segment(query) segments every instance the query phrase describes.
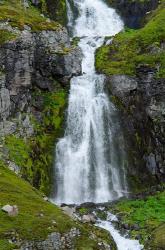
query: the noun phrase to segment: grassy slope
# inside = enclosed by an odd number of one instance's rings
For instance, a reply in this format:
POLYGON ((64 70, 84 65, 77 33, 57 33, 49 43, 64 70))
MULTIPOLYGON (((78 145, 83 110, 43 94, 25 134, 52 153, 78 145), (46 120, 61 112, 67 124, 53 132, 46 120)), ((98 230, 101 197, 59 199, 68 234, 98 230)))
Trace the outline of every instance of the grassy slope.
POLYGON ((5 167, 1 162, 0 165, 0 205, 2 206, 6 204, 14 205, 15 204, 19 207, 19 212, 18 216, 14 217, 9 217, 7 214, 0 210, 0 250, 6 250, 14 248, 14 245, 8 242, 8 239, 11 239, 11 235, 15 235, 17 239, 28 240, 34 240, 45 239, 49 233, 57 231, 63 233, 68 231, 75 226, 81 230, 81 237, 77 238, 75 243, 77 247, 76 249, 97 249, 97 240, 88 239, 90 232, 95 234, 99 238, 105 239, 105 242, 111 242, 108 233, 101 230, 98 230, 94 227, 87 226, 83 226, 78 223, 73 221, 67 216, 60 211, 60 209, 53 205, 48 202, 45 202, 42 197, 40 192, 35 189, 28 183, 21 179, 12 172, 5 167), (54 220, 57 224, 52 224, 54 220), (40 214, 44 214, 41 218, 40 214))
POLYGON ((165 245, 165 237, 161 236, 164 235, 165 231, 165 209, 164 211, 165 205, 165 191, 163 192, 158 192, 156 195, 150 196, 143 200, 128 200, 130 201, 125 200, 117 203, 113 208, 115 213, 120 214, 120 215, 122 222, 131 226, 136 224, 139 226, 140 230, 133 230, 132 233, 132 237, 134 237, 138 235, 141 235, 142 243, 146 243, 148 239, 150 239, 152 234, 152 239, 154 243, 150 244, 151 245, 156 245, 151 249, 159 250, 158 246, 163 244, 165 245))
POLYGON ((147 64, 153 67, 159 68, 158 71, 158 77, 165 77, 165 51, 160 47, 165 40, 165 1, 163 0, 162 1, 157 10, 153 12, 151 17, 147 24, 142 28, 138 30, 129 30, 127 29, 115 36, 111 45, 103 46, 97 50, 96 57, 96 67, 98 71, 104 73, 108 75, 119 74, 123 74, 134 75, 136 71, 136 67, 140 64, 147 64))

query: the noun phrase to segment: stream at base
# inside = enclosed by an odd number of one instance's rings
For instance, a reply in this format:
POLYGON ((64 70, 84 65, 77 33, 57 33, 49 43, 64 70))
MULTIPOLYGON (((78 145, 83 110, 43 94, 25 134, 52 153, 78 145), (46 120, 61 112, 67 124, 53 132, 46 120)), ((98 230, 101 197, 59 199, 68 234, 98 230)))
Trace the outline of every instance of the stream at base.
POLYGON ((143 245, 140 245, 139 241, 137 240, 132 240, 130 239, 126 236, 122 236, 118 230, 116 229, 115 228, 112 223, 113 221, 117 221, 117 219, 115 215, 109 213, 108 218, 109 219, 104 221, 102 220, 98 221, 95 225, 108 231, 109 231, 115 242, 118 250, 141 250, 143 249, 143 245))

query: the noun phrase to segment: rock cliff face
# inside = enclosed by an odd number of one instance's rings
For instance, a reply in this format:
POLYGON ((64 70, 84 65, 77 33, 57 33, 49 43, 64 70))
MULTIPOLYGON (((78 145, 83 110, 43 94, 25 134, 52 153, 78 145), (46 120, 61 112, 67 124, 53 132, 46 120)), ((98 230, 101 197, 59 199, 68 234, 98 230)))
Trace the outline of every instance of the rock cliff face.
MULTIPOLYGON (((154 182, 159 183, 165 180, 165 156, 164 146, 165 140, 164 136, 165 126, 165 119, 164 115, 165 107, 165 103, 164 99, 165 95, 164 58, 165 58, 164 41, 164 29, 162 29, 164 21, 164 1, 162 1, 158 7, 151 15, 144 27, 138 30, 124 31, 115 36, 113 40, 109 45, 105 45, 96 52, 96 67, 99 72, 107 74, 107 87, 109 91, 111 100, 113 101, 121 112, 122 123, 125 130, 125 138, 127 147, 129 167, 128 168, 128 177, 130 184, 134 190, 147 186, 151 186, 154 182)), ((156 2, 149 1, 151 9, 156 2)), ((147 0, 142 3, 146 4, 147 0)))
POLYGON ((16 118, 20 113, 25 112, 30 113, 32 105, 31 102, 32 91, 31 90, 34 85, 41 89, 49 91, 54 89, 54 80, 60 81, 62 85, 66 85, 71 76, 80 74, 81 70, 81 51, 77 48, 71 46, 67 32, 64 28, 55 31, 44 31, 37 33, 32 33, 27 29, 21 32, 20 37, 14 41, 5 44, 0 47, 1 60, 0 61, 0 66, 2 70, 1 75, 0 84, 1 88, 0 92, 1 99, 0 104, 1 112, 1 135, 4 134, 13 133, 14 128, 17 129, 17 126, 12 122, 10 118, 16 118))
POLYGON ((134 0, 126 0, 128 1, 122 0, 105 0, 109 3, 117 10, 123 19, 126 26, 130 28, 139 28, 142 24, 143 19, 148 11, 149 13, 150 11, 155 9, 158 5, 159 0, 146 0, 142 1, 138 0, 132 1, 134 0))
POLYGON ((62 131, 63 126, 62 123, 64 119, 64 110, 66 106, 67 98, 67 90, 69 87, 69 79, 73 76, 81 73, 81 60, 82 54, 79 48, 75 45, 71 43, 67 30, 59 24, 52 21, 43 16, 36 8, 30 6, 28 1, 23 2, 26 6, 22 7, 21 3, 17 3, 17 9, 13 2, 8 1, 6 6, 2 4, 0 7, 6 9, 5 15, 10 15, 10 20, 6 21, 6 16, 2 17, 5 19, 0 23, 0 33, 1 37, 0 44, 0 142, 1 146, 0 150, 1 158, 9 164, 10 168, 14 170, 36 187, 47 193, 50 191, 52 171, 54 144, 62 131), (24 23, 19 16, 21 12, 25 12, 27 18, 24 23), (15 19, 14 11, 18 11, 18 19, 15 19), (33 17, 29 17, 34 11, 33 17), (23 157, 18 157, 21 153, 23 157), (33 19, 33 25, 30 20, 33 19))
POLYGON ((164 148, 164 137, 165 121, 164 117, 165 107, 164 99, 165 93, 165 79, 156 79, 154 70, 146 66, 142 66, 137 69, 137 77, 132 77, 124 75, 115 75, 107 78, 107 85, 110 92, 110 97, 112 94, 112 101, 114 101, 121 111, 121 116, 125 130, 125 134, 128 156, 129 165, 128 172, 128 178, 131 184, 135 189, 137 185, 142 187, 144 183, 151 186, 154 182, 158 182, 164 181, 165 175, 164 157, 165 153, 164 148))

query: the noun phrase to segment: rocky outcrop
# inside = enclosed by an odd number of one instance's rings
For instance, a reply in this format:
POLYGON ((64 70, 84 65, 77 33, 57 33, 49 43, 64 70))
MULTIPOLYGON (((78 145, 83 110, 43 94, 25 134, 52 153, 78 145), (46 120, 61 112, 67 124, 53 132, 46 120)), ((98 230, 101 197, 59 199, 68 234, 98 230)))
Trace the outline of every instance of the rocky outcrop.
POLYGON ((112 99, 121 111, 121 115, 125 131, 125 135, 129 162, 128 174, 131 185, 136 186, 140 180, 141 184, 151 185, 154 181, 158 182, 165 180, 165 157, 164 159, 165 151, 164 147, 165 117, 164 113, 165 111, 164 95, 165 97, 165 79, 157 79, 155 76, 155 70, 147 66, 144 65, 137 68, 137 72, 136 77, 134 77, 123 75, 115 75, 107 78, 107 85, 112 99))
MULTIPOLYGON (((32 93, 31 89, 35 86, 41 89, 50 91, 55 88, 55 81, 59 81, 63 86, 67 85, 70 78, 74 75, 80 74, 81 70, 81 52, 79 48, 71 45, 67 32, 65 28, 61 28, 56 31, 43 31, 36 33, 32 33, 29 27, 26 27, 20 34, 19 38, 5 44, 0 47, 0 53, 1 57, 0 62, 1 73, 0 78, 0 134, 4 135, 12 133, 16 130, 17 126, 14 119, 20 117, 21 113, 26 113, 30 115, 31 111, 31 100, 32 93)), ((24 125, 29 127, 28 122, 28 116, 22 122, 24 125)))
POLYGON ((157 0, 146 0, 142 1, 138 0, 132 1, 134 0, 108 0, 106 1, 117 10, 123 19, 124 22, 127 27, 132 28, 139 28, 142 24, 142 20, 148 12, 155 9, 158 5, 159 1, 157 0))
POLYGON ((51 30, 45 30, 33 32, 29 26, 25 25, 23 31, 13 28, 6 22, 2 27, 17 35, 14 39, 5 43, 1 44, 0 49, 0 146, 0 156, 12 170, 28 181, 34 186, 47 194, 50 192, 52 180, 52 167, 54 159, 54 146, 55 142, 63 132, 64 111, 67 101, 67 91, 69 87, 69 81, 72 76, 81 74, 81 50, 76 45, 72 45, 66 29, 60 26, 55 31, 51 30), (22 154, 22 158, 18 156, 22 154))
POLYGON ((49 235, 47 239, 44 241, 35 241, 27 242, 21 246, 20 250, 35 250, 33 249, 51 250, 70 249, 74 249, 74 239, 78 237, 80 237, 80 230, 75 228, 72 228, 69 232, 63 235, 57 232, 55 232, 49 235))

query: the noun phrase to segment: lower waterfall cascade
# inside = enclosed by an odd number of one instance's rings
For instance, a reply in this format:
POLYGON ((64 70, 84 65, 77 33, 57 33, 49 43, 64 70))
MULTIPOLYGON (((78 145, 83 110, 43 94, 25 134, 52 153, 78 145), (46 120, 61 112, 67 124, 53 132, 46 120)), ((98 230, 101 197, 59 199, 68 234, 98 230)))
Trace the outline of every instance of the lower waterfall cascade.
POLYGON ((71 80, 66 128, 64 137, 57 142, 56 150, 55 173, 55 190, 54 199, 56 203, 81 203, 90 201, 93 202, 105 202, 113 200, 123 196, 127 191, 127 186, 125 170, 126 155, 124 149, 124 142, 116 108, 110 101, 105 91, 104 80, 104 76, 100 75, 95 72, 95 50, 102 45, 105 37, 114 35, 123 29, 123 22, 117 14, 114 9, 108 7, 105 3, 100 0, 74 0, 74 3, 79 13, 79 17, 74 21, 73 15, 69 1, 67 1, 68 9, 68 24, 72 31, 74 37, 80 37, 79 46, 83 52, 82 69, 82 75, 74 77, 71 80))

